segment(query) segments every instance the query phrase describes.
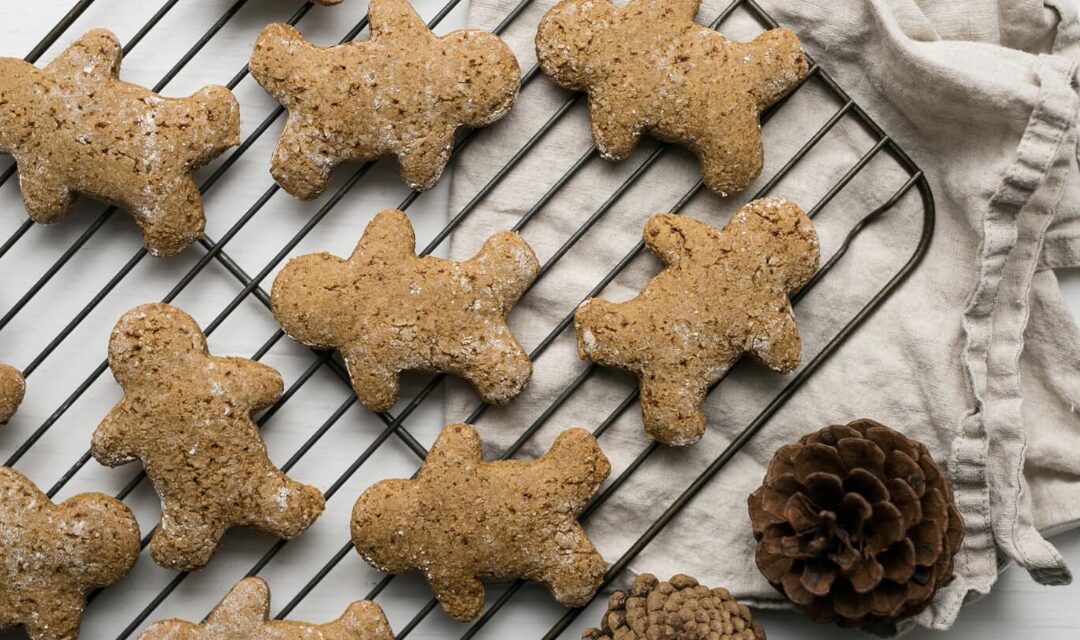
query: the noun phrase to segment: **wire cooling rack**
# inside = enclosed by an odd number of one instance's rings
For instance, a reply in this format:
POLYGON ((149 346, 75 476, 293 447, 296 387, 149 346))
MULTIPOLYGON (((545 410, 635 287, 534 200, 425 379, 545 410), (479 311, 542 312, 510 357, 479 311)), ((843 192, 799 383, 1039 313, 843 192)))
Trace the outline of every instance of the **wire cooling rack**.
MULTIPOLYGON (((910 192, 917 191, 922 210, 921 231, 913 253, 802 369, 663 512, 611 566, 605 580, 610 583, 769 420, 850 334, 855 331, 916 267, 929 247, 934 225, 934 205, 927 180, 915 164, 813 60, 809 75, 796 93, 812 80, 834 97, 839 107, 752 197, 765 195, 790 174, 841 121, 855 121, 874 143, 807 211, 815 217, 880 155, 889 157, 907 176, 897 190, 886 193, 854 226, 811 281, 792 298, 794 304, 819 284, 847 254, 855 237, 889 212, 910 192)), ((225 249, 280 190, 272 183, 222 234, 200 240, 187 268, 162 300, 175 301, 205 269, 221 269, 239 289, 203 328, 210 336, 233 314, 252 301, 268 309, 267 279, 367 176, 378 171, 374 162, 356 166, 290 239, 252 275, 225 249)), ((392 412, 376 414, 382 428, 323 491, 328 501, 377 458, 408 453, 414 470, 428 452, 422 442, 431 440, 430 432, 418 436, 411 426, 429 406, 439 403, 444 375, 424 377, 392 412), (400 443, 393 454, 387 451, 393 441, 400 443)), ((310 351, 299 374, 289 378, 283 397, 258 417, 259 428, 269 423, 312 379, 329 374, 341 384, 340 404, 306 438, 293 443, 292 454, 281 466, 286 472, 301 464, 347 413, 358 410, 343 363, 331 353, 310 351)), ((3 300, 0 331, 12 324, 65 270, 81 251, 92 251, 94 238, 116 212, 116 207, 99 207, 87 226, 14 301, 3 300)), ((582 100, 581 94, 568 97, 521 147, 421 250, 421 255, 439 251, 450 235, 582 100)), ((128 638, 162 615, 166 604, 199 576, 157 573, 160 584, 127 591, 125 598, 138 600, 133 615, 100 625, 102 637, 128 638)), ((148 256, 141 248, 116 270, 22 369, 32 388, 41 382, 34 375, 148 256)), ((325 544, 319 548, 338 549, 331 556, 286 563, 293 592, 273 615, 283 619, 304 603, 343 561, 354 556, 345 528, 336 528, 341 545, 325 544)), ((5 465, 16 466, 35 450, 108 369, 103 358, 24 439, 7 447, 5 465)), ((540 268, 541 280, 632 186, 649 178, 649 171, 669 149, 658 145, 540 268)), ((414 633, 438 605, 421 584, 394 598, 396 609, 391 618, 399 639, 414 633)), ((245 537, 246 550, 228 556, 246 576, 264 573, 291 547, 303 544, 304 538, 292 543, 245 537)), ((465 639, 481 634, 491 621, 528 592, 521 581, 488 590, 491 597, 482 618, 467 627, 442 627, 438 637, 447 637, 446 628, 465 639)), ((200 189, 207 194, 284 115, 280 107, 273 109, 202 181, 200 189)), ((160 92, 219 35, 249 1, 235 0, 152 88, 160 92)), ((584 363, 580 372, 501 456, 513 457, 541 427, 598 369, 584 363)), ((589 149, 523 213, 513 230, 522 231, 584 167, 598 159, 596 148, 589 149)), ((643 442, 642 452, 614 475, 581 516, 585 522, 661 447, 643 442)), ((35 63, 96 1, 79 0, 25 58, 35 63)), ((763 29, 778 26, 754 0, 735 0, 709 25, 719 30, 737 10, 752 16, 763 29)), ((92 461, 88 450, 71 462, 51 485, 41 484, 50 497, 63 495, 71 482, 92 461)), ((125 56, 158 26, 180 0, 167 0, 126 43, 125 56)), ((639 241, 588 293, 598 296, 645 248, 639 241)), ((638 402, 636 392, 630 394, 593 430, 603 445, 603 433, 638 402)), ((411 577, 383 576, 365 593, 351 594, 382 602, 393 582, 417 582, 411 577)), ((34 226, 28 219, 0 245, 0 260, 9 259, 34 226)), ((572 324, 572 313, 563 317, 531 351, 534 361, 572 324)), ((532 624, 535 629, 550 625, 543 638, 556 638, 571 626, 581 610, 567 610, 554 623, 532 624)), ((135 473, 115 494, 120 500, 147 491, 144 472, 135 473)), ((532 0, 522 0, 493 30, 500 34, 517 20, 532 0)), ((257 360, 266 356, 285 336, 277 329, 250 356, 257 360)), ((699 181, 669 209, 680 213, 703 188, 699 181)), ((461 2, 451 0, 428 23, 435 29, 461 2)), ((306 2, 284 21, 298 25, 314 7, 306 2)), ((523 73, 522 86, 545 81, 535 66, 523 73)), ((366 31, 367 19, 363 17, 341 39, 352 40, 366 31)), ((791 95, 763 114, 763 128, 791 99, 791 95)), ((396 207, 408 211, 422 195, 411 191, 396 207)), ((457 141, 456 153, 476 142, 477 134, 467 133, 457 141)), ((226 83, 232 90, 249 74, 245 66, 226 83)), ((0 173, 0 187, 12 180, 16 170, 13 164, 0 173)), ((479 404, 466 421, 479 421, 489 407, 479 404)), ((109 592, 90 594, 90 613, 109 592)), ((212 605, 224 592, 217 589, 202 599, 212 605)), ((101 416, 96 414, 84 418, 91 428, 101 416)), ((154 531, 145 529, 145 547, 154 531)))

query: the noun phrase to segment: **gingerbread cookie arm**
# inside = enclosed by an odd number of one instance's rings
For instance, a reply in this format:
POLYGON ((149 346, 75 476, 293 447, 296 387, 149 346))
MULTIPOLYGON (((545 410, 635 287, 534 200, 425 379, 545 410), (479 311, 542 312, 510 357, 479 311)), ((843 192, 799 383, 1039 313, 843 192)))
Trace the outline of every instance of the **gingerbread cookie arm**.
POLYGON ((328 640, 340 637, 343 639, 350 638, 357 640, 393 640, 394 634, 381 608, 373 602, 364 600, 354 602, 348 607, 344 614, 334 621, 321 626, 321 629, 328 640))
POLYGON ((281 395, 284 389, 282 377, 276 370, 262 363, 240 357, 220 357, 212 359, 215 370, 224 374, 224 383, 220 387, 221 394, 238 399, 243 405, 242 410, 248 413, 257 411, 273 404, 281 395))
POLYGON ((490 237, 476 255, 464 262, 463 266, 476 281, 478 289, 487 289, 491 291, 490 297, 499 305, 500 312, 507 313, 525 292, 535 279, 540 269, 539 261, 529 244, 517 234, 512 232, 500 232, 490 237))
POLYGON ((679 215, 667 213, 659 213, 651 217, 647 222, 643 232, 643 241, 650 250, 661 258, 669 266, 676 264, 680 258, 693 250, 694 239, 703 234, 710 239, 716 237, 715 231, 704 223, 694 219, 679 215))
POLYGON ((235 626, 251 629, 258 629, 268 618, 270 603, 270 593, 268 585, 263 579, 256 577, 248 577, 235 584, 227 594, 214 608, 206 619, 205 626, 210 627, 231 628, 235 626))
POLYGON ((94 458, 104 465, 114 467, 133 461, 137 457, 139 445, 135 430, 138 429, 137 417, 131 415, 130 408, 126 402, 119 402, 105 417, 93 433, 91 444, 91 452, 94 458))
POLYGON ((457 423, 446 427, 432 446, 420 472, 421 476, 430 473, 437 473, 439 468, 481 464, 483 455, 482 443, 476 430, 473 426, 463 423, 457 423))
POLYGON ((701 0, 633 0, 626 5, 628 8, 637 9, 643 12, 651 13, 664 12, 669 12, 684 20, 693 21, 699 9, 701 0))
POLYGON ((610 473, 610 464, 592 434, 582 428, 571 428, 560 433, 548 451, 538 458, 538 463, 551 468, 554 472, 554 477, 559 478, 559 486, 568 489, 561 496, 569 506, 568 513, 577 516, 610 473))
POLYGON ((748 51, 763 49, 763 53, 753 54, 761 57, 754 67, 758 76, 758 82, 750 86, 750 92, 757 98, 759 110, 771 105, 795 88, 808 71, 808 64, 800 42, 796 34, 788 29, 777 28, 762 33, 747 47, 748 51))
POLYGON ((489 327, 486 333, 479 336, 483 349, 468 349, 454 355, 451 370, 471 383, 485 403, 496 405, 506 404, 523 390, 531 378, 532 364, 527 352, 519 345, 508 327, 502 325, 489 327))
POLYGON ((375 258, 389 268, 401 268, 394 263, 403 260, 416 261, 415 248, 415 234, 411 224, 405 213, 395 209, 389 209, 378 213, 367 226, 350 259, 353 260, 375 258))
POLYGON ((122 46, 114 34, 104 29, 94 29, 85 34, 47 65, 46 69, 62 76, 77 76, 86 77, 90 82, 97 83, 118 78, 122 56, 122 46))
POLYGON ((434 37, 425 22, 410 4, 405 0, 371 0, 369 4, 368 17, 372 39, 389 37, 394 38, 404 38, 408 41, 421 38, 428 39, 434 37))

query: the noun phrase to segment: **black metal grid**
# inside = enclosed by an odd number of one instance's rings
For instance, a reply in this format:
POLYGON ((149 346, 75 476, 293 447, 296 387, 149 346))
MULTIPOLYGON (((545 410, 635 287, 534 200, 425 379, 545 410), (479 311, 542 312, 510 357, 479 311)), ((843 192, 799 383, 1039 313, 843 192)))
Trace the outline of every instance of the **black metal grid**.
MULTIPOLYGON (((852 117, 876 142, 807 212, 814 217, 881 152, 889 154, 908 176, 907 181, 882 204, 863 217, 849 232, 841 246, 792 300, 794 305, 832 270, 846 253, 853 239, 868 225, 891 210, 912 189, 918 190, 923 210, 921 236, 909 259, 737 436, 608 570, 604 584, 610 583, 761 428, 856 328, 889 296, 918 265, 928 249, 934 226, 934 206, 929 184, 917 166, 813 60, 806 81, 814 77, 842 105, 753 197, 766 196, 843 118, 852 117)), ((163 299, 174 300, 209 263, 218 262, 243 286, 239 294, 203 329, 210 335, 249 295, 269 308, 269 298, 260 283, 361 179, 375 163, 361 164, 348 179, 258 273, 249 276, 222 249, 281 188, 273 183, 218 240, 207 237, 197 243, 205 252, 163 299)), ((422 461, 427 452, 403 423, 441 384, 446 375, 435 375, 396 415, 378 413, 386 427, 325 492, 328 501, 391 435, 398 438, 422 461)), ((419 253, 432 253, 529 152, 584 97, 579 93, 566 100, 540 128, 419 253)), ((664 145, 652 152, 541 267, 539 282, 570 249, 668 150, 664 145)), ((148 253, 140 248, 22 371, 29 377, 148 253)), ((107 207, 0 319, 2 330, 90 239, 117 209, 107 207)), ((316 352, 312 363, 256 421, 260 428, 324 365, 351 390, 344 365, 329 352, 316 352)), ((104 360, 4 462, 7 467, 16 464, 108 367, 104 360)), ((160 92, 240 10, 249 0, 236 0, 152 89, 160 92)), ((590 363, 501 456, 511 458, 561 405, 598 369, 590 363)), ((285 111, 277 106, 199 187, 205 194, 285 111)), ((579 158, 512 227, 520 231, 598 153, 594 146, 579 158)), ((660 447, 652 442, 592 500, 580 518, 585 521, 660 447)), ((348 539, 275 616, 284 619, 353 548, 348 539)), ((80 0, 24 59, 33 64, 96 0, 80 0)), ((281 467, 288 472, 358 400, 351 394, 281 467)), ((117 637, 128 638, 189 575, 180 572, 156 595, 117 637)), ((709 26, 716 29, 739 7, 748 11, 764 29, 778 26, 754 0, 733 0, 709 26)), ((524 581, 514 582, 460 637, 471 638, 519 591, 524 581)), ((163 19, 179 0, 167 0, 123 48, 126 55, 163 19)), ((596 296, 645 249, 641 241, 591 289, 587 297, 596 296)), ((637 400, 637 391, 629 394, 593 432, 598 438, 637 400)), ((532 350, 531 357, 537 359, 572 322, 572 311, 532 350)), ((54 497, 91 458, 87 450, 46 493, 54 497)), ((432 597, 396 635, 406 638, 438 603, 432 597)), ((288 542, 278 540, 246 574, 257 575, 288 542)), ((0 259, 19 241, 33 224, 29 219, 0 246, 0 259)), ((544 637, 557 638, 581 611, 570 609, 544 637)), ((493 31, 503 32, 533 0, 522 0, 493 31)), ((699 180, 670 210, 680 212, 704 187, 699 180)), ((264 356, 284 335, 279 329, 251 356, 257 360, 264 356)), ((450 0, 428 24, 435 28, 462 0, 450 0)), ((116 495, 124 500, 146 476, 142 471, 116 495)), ((365 596, 374 600, 396 577, 387 575, 365 596)), ((297 24, 314 6, 308 1, 286 21, 297 24)), ((364 17, 341 40, 355 39, 368 25, 364 17)), ((523 87, 542 75, 535 65, 522 76, 523 87)), ((245 65, 225 86, 235 88, 249 73, 245 65)), ((406 211, 421 194, 412 191, 397 207, 406 211)), ((762 126, 787 102, 787 98, 762 114, 762 126)), ((480 403, 465 421, 476 422, 489 407, 480 403)), ((472 131, 458 139, 457 152, 475 140, 472 131)), ((0 174, 0 187, 16 173, 14 163, 0 174)), ((146 547, 153 529, 141 541, 146 547)))

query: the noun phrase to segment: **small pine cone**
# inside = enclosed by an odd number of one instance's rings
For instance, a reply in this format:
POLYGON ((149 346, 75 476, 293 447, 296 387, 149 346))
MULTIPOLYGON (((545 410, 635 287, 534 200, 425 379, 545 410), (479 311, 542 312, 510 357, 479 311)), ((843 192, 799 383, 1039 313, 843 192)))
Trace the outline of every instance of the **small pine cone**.
POLYGON ((815 620, 880 632, 890 632, 896 620, 916 614, 929 605, 937 588, 952 580, 953 558, 963 539, 963 521, 957 509, 951 485, 924 445, 874 421, 864 419, 824 428, 776 451, 762 486, 749 497, 749 511, 757 544, 756 563, 771 584, 815 620))
POLYGON ((694 578, 680 574, 662 583, 654 575, 645 573, 636 578, 629 593, 615 592, 609 600, 607 613, 603 616, 601 629, 589 629, 582 633, 582 640, 765 640, 765 634, 761 627, 752 621, 749 610, 735 601, 727 590, 722 588, 710 589, 699 584, 694 578))

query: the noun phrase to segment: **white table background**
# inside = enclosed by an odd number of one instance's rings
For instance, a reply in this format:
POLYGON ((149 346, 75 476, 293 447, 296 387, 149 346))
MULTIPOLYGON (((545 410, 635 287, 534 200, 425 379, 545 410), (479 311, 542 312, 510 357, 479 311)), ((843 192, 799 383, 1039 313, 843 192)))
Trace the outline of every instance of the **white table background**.
MULTIPOLYGON (((6 457, 55 410, 104 357, 108 333, 116 318, 133 305, 162 298, 204 252, 193 247, 174 260, 143 260, 29 378, 28 396, 15 420, 0 430, 0 461, 6 457)), ((141 242, 128 216, 114 215, 0 335, 0 361, 23 367, 33 359, 137 249, 141 242)), ((1023 571, 1009 569, 990 596, 968 607, 948 636, 957 640, 994 637, 1042 640, 1080 638, 1080 586, 1046 588, 1036 585, 1023 571)), ((327 512, 301 540, 287 546, 261 574, 272 583, 275 613, 345 541, 352 502, 364 488, 379 478, 409 476, 416 467, 415 457, 392 437, 328 504, 327 512)), ((257 33, 267 22, 285 20, 300 4, 300 0, 252 0, 161 93, 186 96, 204 84, 225 82, 243 67, 257 33)), ((88 446, 90 433, 120 394, 107 373, 71 406, 16 467, 47 489, 88 446)), ((231 4, 233 0, 181 0, 124 60, 122 78, 147 86, 153 85, 231 4)), ((0 263, 0 314, 5 313, 98 215, 103 206, 84 199, 64 224, 33 228, 0 263)), ((347 254, 373 212, 396 205, 406 194, 390 162, 383 162, 366 177, 291 254, 322 250, 347 254)), ((231 534, 208 569, 190 578, 150 616, 150 621, 174 615, 198 620, 272 543, 263 536, 239 532, 231 534)), ((272 183, 265 168, 281 124, 279 120, 207 194, 208 235, 218 239, 272 183)), ((272 458, 280 465, 347 396, 346 387, 322 370, 273 419, 264 433, 272 458)), ((225 249, 250 274, 258 272, 325 200, 302 204, 279 192, 225 249)), ((290 474, 325 490, 383 427, 373 416, 354 406, 290 474)), ((130 577, 109 590, 89 609, 82 638, 113 638, 173 576, 143 555, 130 577)), ((0 55, 23 57, 76 0, 6 0, 0 4, 0 55)), ((319 622, 336 617, 350 601, 361 598, 382 577, 351 553, 291 615, 319 622)), ((95 27, 108 27, 127 43, 164 0, 98 0, 40 60, 46 63, 82 32, 95 27)), ((248 297, 210 338, 211 350, 220 355, 251 355, 277 328, 265 307, 248 297)), ((562 613, 539 588, 526 588, 479 636, 484 637, 539 637, 562 613)), ((205 326, 241 288, 223 269, 212 263, 175 301, 205 326)), ((320 44, 335 43, 366 12, 365 0, 351 0, 338 8, 314 8, 299 24, 307 37, 320 44)), ((757 613, 772 640, 856 637, 860 634, 811 624, 795 613, 757 613)), ((399 630, 430 596, 421 580, 411 577, 398 580, 377 599, 399 630)), ((62 489, 59 499, 89 489, 117 493, 138 470, 138 464, 111 471, 92 461, 62 489)), ((410 210, 422 247, 445 222, 446 179, 438 188, 422 197, 410 210)), ((277 105, 248 77, 235 89, 242 106, 244 137, 277 105)), ((287 386, 310 364, 310 352, 284 339, 263 360, 283 372, 287 386)), ((0 239, 6 239, 25 219, 15 179, 0 189, 0 239)), ((157 522, 160 506, 146 482, 128 498, 145 532, 157 522)), ((411 634, 417 638, 455 638, 465 630, 436 610, 411 634)), ((437 410, 421 409, 408 420, 408 427, 426 447, 442 425, 437 410)), ((1074 313, 1080 315, 1080 274, 1061 273, 1062 284, 1074 313)), ((1080 567, 1080 534, 1073 532, 1054 539, 1075 567, 1080 567)), ((563 637, 571 638, 598 620, 603 604, 598 602, 563 637)), ((437 33, 464 26, 467 0, 448 16, 437 33)), ((434 15, 444 0, 413 0, 427 20, 434 15)), ((929 638, 940 634, 918 630, 908 638, 929 638)), ((351 172, 341 170, 331 191, 351 172)))

